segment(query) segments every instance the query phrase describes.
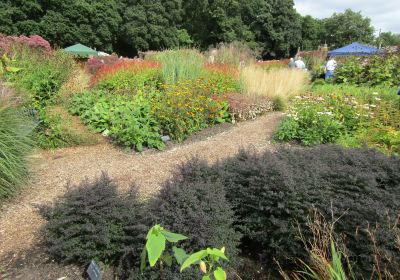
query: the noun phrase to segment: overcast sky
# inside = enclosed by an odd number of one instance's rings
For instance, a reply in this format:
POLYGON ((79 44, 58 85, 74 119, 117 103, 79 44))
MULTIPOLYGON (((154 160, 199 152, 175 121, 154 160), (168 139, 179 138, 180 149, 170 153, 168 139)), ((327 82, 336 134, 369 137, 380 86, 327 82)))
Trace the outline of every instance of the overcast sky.
POLYGON ((380 28, 384 31, 390 31, 400 34, 400 0, 326 0, 295 0, 296 10, 303 15, 311 15, 318 18, 330 17, 335 12, 342 12, 346 9, 349 8, 355 11, 361 11, 362 15, 370 17, 373 25, 378 32, 380 28))

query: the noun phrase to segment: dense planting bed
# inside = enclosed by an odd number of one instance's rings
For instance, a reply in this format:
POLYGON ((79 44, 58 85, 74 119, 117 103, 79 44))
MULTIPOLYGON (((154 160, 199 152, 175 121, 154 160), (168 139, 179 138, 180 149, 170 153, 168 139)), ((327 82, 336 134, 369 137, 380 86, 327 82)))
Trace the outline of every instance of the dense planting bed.
POLYGON ((312 145, 324 143, 339 143, 345 146, 358 147, 365 145, 382 150, 387 153, 400 154, 400 98, 397 94, 397 89, 381 87, 374 88, 343 85, 315 85, 308 94, 297 97, 284 120, 276 133, 276 140, 287 141, 295 140, 306 145, 312 145))

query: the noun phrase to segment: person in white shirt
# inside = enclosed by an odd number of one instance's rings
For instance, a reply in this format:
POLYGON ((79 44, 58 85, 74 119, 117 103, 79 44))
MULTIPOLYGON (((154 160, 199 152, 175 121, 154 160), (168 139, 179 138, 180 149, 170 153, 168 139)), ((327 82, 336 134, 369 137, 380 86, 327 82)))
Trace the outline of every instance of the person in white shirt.
POLYGON ((298 69, 306 69, 306 66, 301 57, 298 57, 296 61, 295 62, 295 67, 298 69))
POLYGON ((335 69, 336 69, 337 65, 337 64, 336 60, 332 57, 331 57, 326 64, 325 71, 326 69, 325 75, 325 79, 333 78, 335 69))

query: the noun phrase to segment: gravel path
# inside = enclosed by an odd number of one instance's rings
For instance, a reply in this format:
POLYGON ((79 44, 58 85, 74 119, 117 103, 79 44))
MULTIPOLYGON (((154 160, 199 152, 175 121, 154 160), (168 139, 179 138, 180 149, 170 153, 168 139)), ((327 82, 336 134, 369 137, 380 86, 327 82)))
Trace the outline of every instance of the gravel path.
MULTIPOLYGON (((2 207, 0 214, 0 267, 15 269, 15 261, 22 262, 21 266, 26 266, 26 262, 30 263, 29 253, 41 239, 38 233, 44 222, 37 210, 36 206, 50 203, 56 198, 65 193, 67 182, 78 183, 86 177, 92 179, 100 175, 102 171, 106 171, 118 184, 123 192, 133 183, 140 186, 140 190, 143 194, 150 195, 158 190, 162 182, 169 178, 176 165, 191 157, 197 155, 211 162, 234 155, 241 147, 252 147, 260 151, 271 147, 270 138, 281 117, 281 113, 270 113, 253 121, 245 122, 232 126, 209 137, 202 137, 197 141, 189 141, 180 145, 176 145, 162 152, 151 150, 140 153, 125 153, 107 143, 91 146, 62 149, 51 152, 41 152, 35 155, 30 186, 26 188, 20 196, 2 207)), ((29 272, 33 272, 31 267, 29 272)))

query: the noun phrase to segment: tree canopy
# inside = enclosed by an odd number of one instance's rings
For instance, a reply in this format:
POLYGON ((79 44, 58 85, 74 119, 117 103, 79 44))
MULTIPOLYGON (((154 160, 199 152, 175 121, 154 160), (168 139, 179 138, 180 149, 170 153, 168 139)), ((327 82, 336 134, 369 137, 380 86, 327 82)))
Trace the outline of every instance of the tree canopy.
POLYGON ((391 33, 382 33, 379 42, 374 36, 374 31, 369 18, 363 17, 361 13, 348 10, 342 13, 335 13, 329 18, 320 20, 309 16, 301 16, 295 10, 293 0, 249 0, 245 1, 233 0, 109 0, 1 0, 0 5, 0 32, 9 35, 30 35, 39 34, 56 46, 63 47, 77 43, 81 43, 97 49, 110 52, 115 51, 124 55, 134 56, 140 51, 157 50, 191 45, 205 49, 222 42, 242 41, 254 49, 258 49, 264 58, 275 58, 286 57, 296 52, 299 47, 305 50, 315 49, 326 42, 331 47, 338 47, 356 41, 387 45, 399 43, 399 36, 391 33))

